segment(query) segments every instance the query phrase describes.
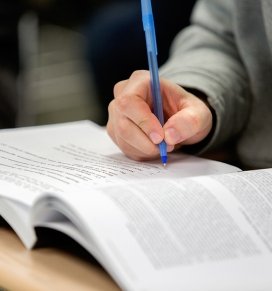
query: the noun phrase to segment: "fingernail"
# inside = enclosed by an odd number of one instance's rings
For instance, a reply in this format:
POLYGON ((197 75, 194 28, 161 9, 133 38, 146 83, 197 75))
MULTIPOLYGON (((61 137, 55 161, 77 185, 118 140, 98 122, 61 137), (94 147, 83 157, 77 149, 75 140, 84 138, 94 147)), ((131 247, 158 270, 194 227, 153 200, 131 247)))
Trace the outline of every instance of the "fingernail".
POLYGON ((165 133, 165 137, 166 141, 170 144, 175 144, 180 142, 181 141, 181 137, 180 133, 175 129, 173 128, 169 128, 167 129, 166 129, 165 133))
POLYGON ((155 132, 151 132, 149 135, 149 136, 151 140, 154 144, 158 144, 162 141, 162 137, 157 133, 155 132))

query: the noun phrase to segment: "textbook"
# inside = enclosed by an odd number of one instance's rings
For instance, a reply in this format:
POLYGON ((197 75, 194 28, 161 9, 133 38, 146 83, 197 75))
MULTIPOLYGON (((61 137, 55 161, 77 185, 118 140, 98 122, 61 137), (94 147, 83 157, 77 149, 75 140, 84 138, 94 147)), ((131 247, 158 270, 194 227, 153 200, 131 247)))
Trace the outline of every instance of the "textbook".
POLYGON ((164 169, 160 161, 140 162, 133 161, 124 156, 107 135, 105 129, 89 121, 79 121, 69 123, 0 130, 0 214, 14 230, 27 248, 33 248, 38 239, 35 230, 38 227, 50 228, 64 233, 76 241, 92 254, 123 290, 134 291, 238 291, 272 291, 272 169, 245 171, 224 163, 179 153, 169 155, 169 162, 164 169))

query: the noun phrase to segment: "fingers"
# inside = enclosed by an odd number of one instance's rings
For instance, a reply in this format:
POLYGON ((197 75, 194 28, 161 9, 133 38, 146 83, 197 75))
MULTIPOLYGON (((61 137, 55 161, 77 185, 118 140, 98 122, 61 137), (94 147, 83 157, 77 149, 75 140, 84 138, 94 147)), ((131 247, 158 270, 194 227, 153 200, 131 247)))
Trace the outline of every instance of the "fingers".
POLYGON ((121 81, 115 85, 114 90, 115 99, 109 104, 109 119, 107 125, 107 130, 112 139, 127 156, 136 160, 145 160, 155 158, 159 156, 158 144, 164 139, 168 146, 168 151, 172 151, 174 147, 186 144, 193 144, 199 142, 207 136, 212 127, 212 113, 206 104, 200 99, 177 85, 167 80, 161 79, 161 88, 163 99, 164 110, 166 123, 163 128, 159 121, 152 112, 152 97, 150 87, 150 75, 148 71, 135 71, 128 80, 121 81))
POLYGON ((124 95, 115 99, 115 108, 116 112, 119 116, 123 116, 130 120, 130 121, 136 125, 148 136, 152 139, 152 137, 158 135, 155 140, 153 140, 154 143, 158 143, 162 141, 163 137, 163 131, 161 126, 155 115, 151 111, 149 106, 142 98, 137 96, 132 96, 124 95))
POLYGON ((157 157, 159 154, 158 147, 153 143, 151 141, 141 129, 130 120, 127 118, 123 118, 116 124, 113 122, 108 122, 107 130, 109 134, 113 140, 126 155, 135 160, 148 160, 157 157))
POLYGON ((132 97, 137 96, 144 100, 145 101, 150 105, 152 102, 150 87, 150 75, 148 71, 143 70, 139 70, 134 72, 133 72, 129 79, 127 80, 121 81, 117 83, 114 87, 114 95, 115 99, 118 99, 123 97, 124 96, 128 96, 132 97))
POLYGON ((210 110, 204 102, 198 98, 190 94, 187 99, 187 100, 183 102, 182 107, 177 113, 170 117, 164 127, 165 135, 165 140, 169 145, 186 144, 192 144, 196 143, 200 141, 206 137, 210 131, 212 127, 212 115, 210 110))
MULTIPOLYGON (((125 154, 134 159, 139 160, 155 158, 159 155, 158 147, 156 145, 162 141, 164 137, 164 133, 161 124, 151 110, 151 98, 149 73, 145 71, 137 71, 131 75, 130 79, 117 83, 114 88, 115 99, 109 104, 109 118, 107 126, 107 130, 110 136, 125 154)), ((174 149, 171 146, 169 150, 174 149)))
MULTIPOLYGON (((118 106, 113 102, 109 105, 109 120, 107 125, 107 129, 108 133, 112 139, 125 154, 129 157, 135 160, 148 160, 153 159, 159 156, 159 152, 157 144, 162 140, 161 136, 156 136, 156 132, 153 137, 151 131, 151 138, 148 137, 146 133, 142 129, 142 127, 140 127, 125 115, 120 114, 118 106), (156 138, 158 142, 153 142, 152 138, 156 140, 156 138)), ((175 147, 169 146, 167 151, 172 151, 175 147)))

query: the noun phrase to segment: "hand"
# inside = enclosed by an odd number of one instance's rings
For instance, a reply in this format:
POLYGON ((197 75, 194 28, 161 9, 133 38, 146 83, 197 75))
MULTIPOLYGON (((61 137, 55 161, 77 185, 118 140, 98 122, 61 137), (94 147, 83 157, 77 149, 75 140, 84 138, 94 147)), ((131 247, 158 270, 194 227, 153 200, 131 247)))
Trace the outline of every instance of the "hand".
POLYGON ((160 79, 161 90, 163 98, 163 103, 165 122, 163 128, 156 117, 152 112, 152 97, 150 87, 150 75, 148 71, 135 71, 128 80, 121 81, 115 85, 114 90, 115 99, 109 104, 109 119, 107 125, 108 134, 124 153, 129 157, 136 160, 147 160, 157 158, 159 155, 158 144, 164 139, 168 146, 168 152, 179 146, 198 143, 206 137, 212 128, 212 114, 208 106, 200 99, 182 88, 178 85, 164 79, 160 79))

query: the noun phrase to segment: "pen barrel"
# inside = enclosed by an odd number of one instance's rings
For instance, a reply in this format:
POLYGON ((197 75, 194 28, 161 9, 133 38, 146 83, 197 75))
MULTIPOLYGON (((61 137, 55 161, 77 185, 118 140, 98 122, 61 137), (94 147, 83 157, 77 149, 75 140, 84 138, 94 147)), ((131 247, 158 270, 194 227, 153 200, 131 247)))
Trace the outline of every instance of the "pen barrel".
POLYGON ((145 14, 147 15, 143 15, 143 25, 146 37, 146 43, 147 51, 151 51, 155 53, 157 57, 158 52, 157 50, 156 35, 154 22, 153 15, 151 14, 145 14))
MULTIPOLYGON (((147 52, 148 60, 150 75, 150 81, 153 104, 153 109, 154 113, 163 127, 164 124, 164 120, 162 99, 161 94, 159 76, 158 70, 157 55, 157 48, 155 30, 152 9, 150 0, 141 0, 142 10, 142 15, 143 25, 145 33, 147 52)), ((163 165, 166 165, 167 161, 167 146, 164 140, 159 145, 160 154, 163 165)))
POLYGON ((148 51, 148 59, 150 70, 150 74, 151 90, 153 98, 153 109, 154 113, 157 117, 162 125, 164 125, 164 120, 163 107, 161 93, 158 69, 157 57, 156 56, 152 51, 148 51))

